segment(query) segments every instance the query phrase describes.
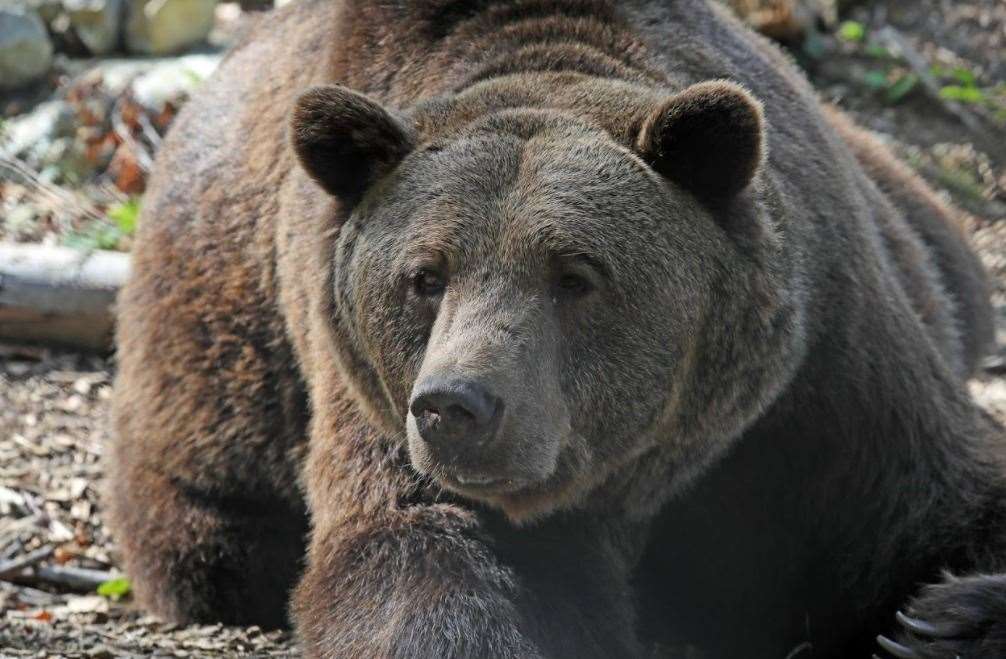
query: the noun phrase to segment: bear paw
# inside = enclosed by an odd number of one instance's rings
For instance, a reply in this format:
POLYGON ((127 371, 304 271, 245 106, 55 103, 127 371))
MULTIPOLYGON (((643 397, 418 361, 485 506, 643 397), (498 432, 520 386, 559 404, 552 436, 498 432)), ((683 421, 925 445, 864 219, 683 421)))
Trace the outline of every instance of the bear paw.
POLYGON ((961 578, 947 575, 942 583, 929 586, 911 602, 907 613, 898 612, 895 617, 903 630, 896 641, 880 635, 877 639, 878 644, 888 655, 901 659, 992 659, 1006 657, 1006 574, 996 575, 979 575, 961 578))

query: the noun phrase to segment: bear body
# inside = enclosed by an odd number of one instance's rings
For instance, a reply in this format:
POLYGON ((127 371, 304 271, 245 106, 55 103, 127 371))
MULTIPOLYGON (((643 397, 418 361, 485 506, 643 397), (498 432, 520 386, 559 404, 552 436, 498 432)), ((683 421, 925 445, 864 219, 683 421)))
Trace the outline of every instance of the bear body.
POLYGON ((1004 649, 999 579, 1003 561, 1004 434, 969 399, 964 383, 992 339, 985 277, 944 205, 884 149, 833 109, 825 108, 782 52, 702 0, 648 1, 557 0, 385 2, 303 0, 262 18, 180 116, 159 154, 134 251, 134 275, 121 297, 109 515, 142 603, 172 620, 284 625, 288 605, 308 656, 640 656, 692 647, 708 657, 781 657, 806 643, 806 657, 869 656, 880 633, 921 656, 999 656, 1004 649), (898 631, 894 612, 910 603, 914 628, 898 631))

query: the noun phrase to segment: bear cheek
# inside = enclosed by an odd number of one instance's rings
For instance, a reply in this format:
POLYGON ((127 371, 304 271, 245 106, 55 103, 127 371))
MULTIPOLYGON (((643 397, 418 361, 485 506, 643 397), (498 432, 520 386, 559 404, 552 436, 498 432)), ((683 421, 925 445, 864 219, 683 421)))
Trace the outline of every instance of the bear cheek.
MULTIPOLYGON (((610 463, 617 464, 652 442, 653 431, 668 405, 668 397, 675 388, 674 378, 682 359, 680 328, 667 325, 666 321, 658 316, 636 313, 630 308, 622 308, 609 316, 630 321, 601 325, 585 345, 573 351, 570 358, 572 376, 565 385, 574 406, 572 437, 581 444, 570 448, 579 451, 598 467, 610 463)), ((649 299, 660 299, 655 292, 650 292, 649 299)))
POLYGON ((375 348, 371 351, 377 372, 401 419, 406 418, 409 397, 423 358, 428 338, 428 319, 421 309, 417 311, 398 297, 389 295, 383 298, 373 297, 374 308, 369 317, 380 320, 368 324, 369 343, 375 348))
POLYGON ((428 445, 420 438, 415 418, 408 414, 406 421, 406 430, 409 458, 414 470, 421 474, 429 476, 433 474, 436 462, 434 457, 428 445))

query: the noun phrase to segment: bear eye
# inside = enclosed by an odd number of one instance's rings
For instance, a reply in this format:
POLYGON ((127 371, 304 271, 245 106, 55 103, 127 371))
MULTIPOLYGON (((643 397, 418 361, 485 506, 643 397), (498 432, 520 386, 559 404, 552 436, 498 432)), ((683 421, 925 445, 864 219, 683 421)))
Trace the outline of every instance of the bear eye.
POLYGON ((566 296, 575 297, 581 296, 589 292, 593 289, 593 284, 585 277, 576 273, 567 272, 560 275, 557 284, 559 290, 566 296))
POLYGON ((412 284, 415 294, 421 297, 434 297, 442 294, 445 287, 445 279, 441 274, 433 270, 427 269, 422 269, 413 275, 412 284))

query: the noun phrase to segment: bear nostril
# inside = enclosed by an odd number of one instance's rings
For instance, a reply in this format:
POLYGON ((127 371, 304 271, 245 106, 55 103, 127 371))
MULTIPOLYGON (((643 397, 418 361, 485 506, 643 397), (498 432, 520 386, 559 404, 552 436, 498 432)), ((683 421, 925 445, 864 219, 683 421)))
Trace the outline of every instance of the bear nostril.
POLYGON ((409 408, 416 421, 417 429, 424 440, 432 443, 465 439, 477 441, 483 441, 494 436, 498 418, 497 410, 501 407, 500 401, 483 386, 474 381, 431 378, 417 386, 409 408))
POLYGON ((458 405, 450 405, 447 410, 447 416, 459 422, 477 422, 476 415, 465 408, 458 405))
POLYGON ((421 413, 421 417, 428 426, 435 426, 440 423, 441 417, 439 410, 432 408, 421 413))

